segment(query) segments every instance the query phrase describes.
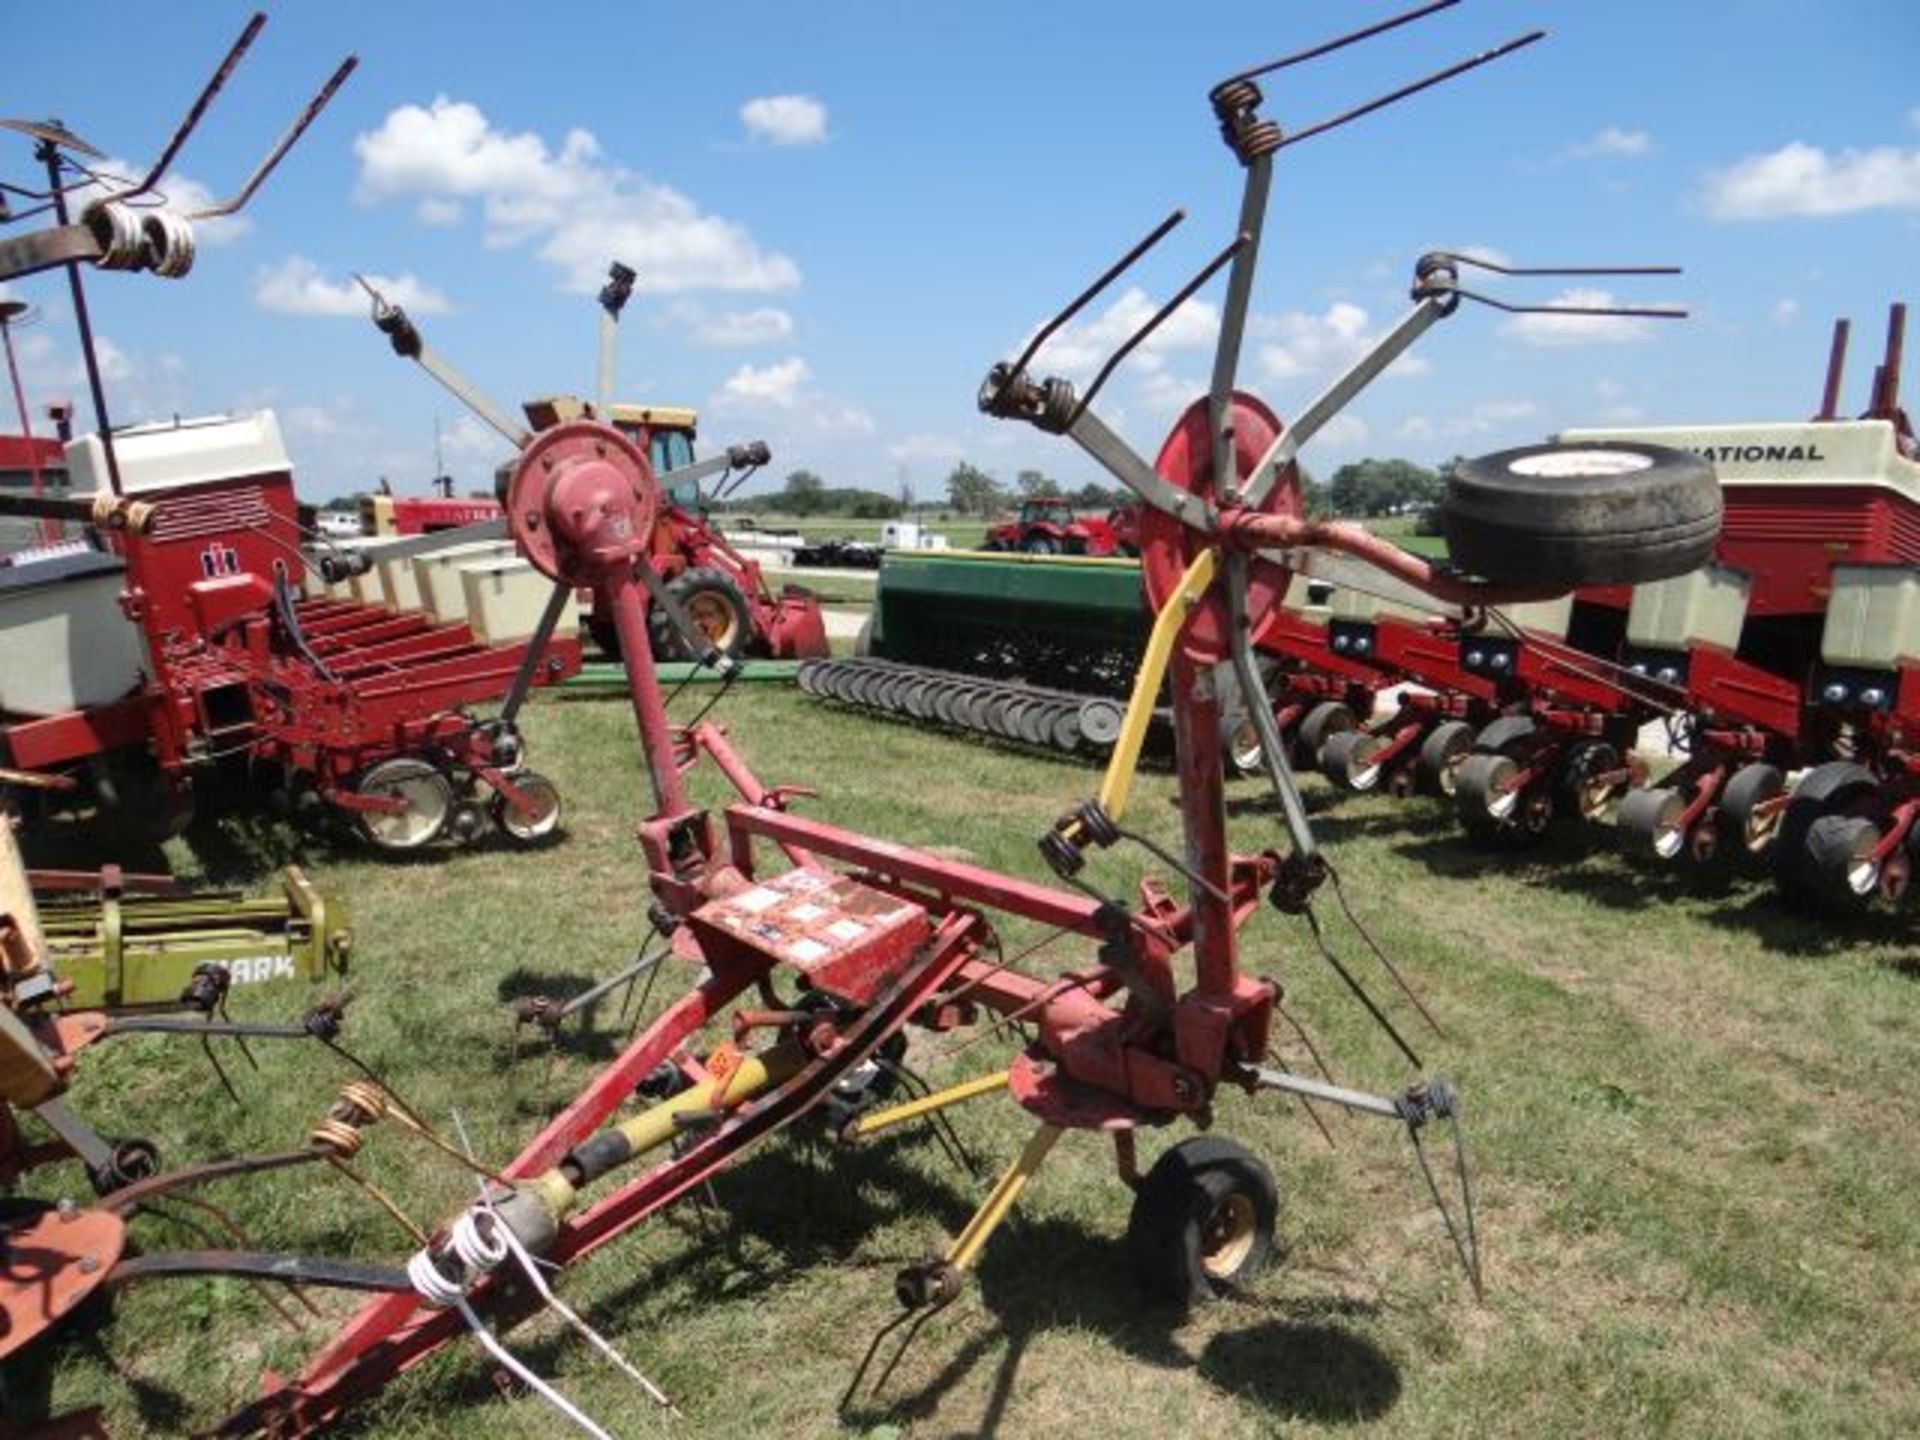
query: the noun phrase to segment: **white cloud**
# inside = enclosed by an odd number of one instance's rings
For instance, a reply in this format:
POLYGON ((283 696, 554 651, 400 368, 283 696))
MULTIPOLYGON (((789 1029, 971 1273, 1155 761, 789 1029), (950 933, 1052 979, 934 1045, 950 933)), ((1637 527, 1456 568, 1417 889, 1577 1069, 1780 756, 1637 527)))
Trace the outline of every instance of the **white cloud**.
POLYGON ((916 432, 888 447, 888 456, 898 464, 909 464, 916 461, 943 463, 957 462, 968 453, 967 446, 954 437, 922 432, 916 432))
POLYGON ((441 196, 427 196, 415 206, 415 216, 421 223, 432 226, 450 226, 458 223, 465 217, 465 207, 460 201, 441 196))
POLYGON ((772 405, 786 410, 794 407, 811 375, 810 367, 802 357, 795 356, 764 366, 742 365, 724 382, 720 394, 723 402, 732 402, 741 407, 756 408, 772 405))
POLYGON ((1799 316, 1801 307, 1798 301, 1791 297, 1783 297, 1775 302, 1770 312, 1773 323, 1780 326, 1790 326, 1799 316))
MULTIPOLYGON (((1545 347, 1630 343, 1645 339, 1651 332, 1652 321, 1641 317, 1564 314, 1526 314, 1512 317, 1501 326, 1500 333, 1530 345, 1545 347)), ((1557 306, 1606 308, 1621 304, 1609 291, 1573 287, 1544 303, 1557 306)))
POLYGON ((1920 209, 1920 151, 1883 146, 1865 150, 1849 149, 1832 154, 1797 140, 1769 153, 1751 156, 1708 176, 1705 193, 1707 212, 1716 220, 1731 221, 1847 215, 1871 210, 1920 209))
POLYGON ((1341 413, 1331 418, 1314 436, 1314 444, 1325 450, 1351 451, 1366 443, 1371 433, 1367 423, 1353 414, 1341 413))
POLYGON ((696 344, 717 348, 733 348, 769 345, 789 338, 794 332, 794 323, 791 313, 773 306, 735 312, 709 313, 697 307, 687 306, 676 310, 674 318, 687 328, 696 344))
POLYGON ((1645 155, 1652 150, 1652 138, 1648 132, 1639 130, 1628 130, 1614 125, 1602 129, 1589 139, 1570 146, 1565 153, 1566 157, 1574 159, 1605 158, 1629 158, 1645 155))
POLYGON ((304 404, 287 407, 277 412, 277 417, 284 431, 291 435, 303 437, 324 437, 338 434, 342 421, 331 411, 319 405, 304 404))
POLYGON ((618 260, 637 269, 640 289, 658 293, 704 289, 776 291, 799 285, 800 269, 788 256, 762 249, 743 225, 703 212, 690 197, 605 160, 598 141, 588 130, 571 129, 555 150, 538 133, 497 131, 477 106, 440 95, 427 107, 410 104, 391 110, 378 129, 358 136, 354 147, 360 163, 358 195, 366 204, 408 199, 429 223, 447 223, 455 208, 470 200, 481 209, 486 244, 501 248, 532 244, 538 257, 562 270, 567 288, 585 294, 599 290, 610 261, 618 260))
POLYGON ((1538 414, 1538 407, 1531 401, 1494 399, 1476 403, 1463 413, 1450 414, 1439 421, 1425 415, 1411 415, 1401 423, 1396 432, 1398 438, 1428 443, 1444 441, 1454 442, 1512 428, 1538 414))
POLYGON ((508 442, 492 428, 464 411, 449 425, 442 427, 439 438, 443 455, 451 462, 493 462, 506 458, 512 449, 508 442))
POLYGON ((755 98, 746 102, 740 109, 740 116, 750 138, 781 146, 790 146, 823 143, 827 137, 827 114, 825 106, 813 97, 801 95, 782 95, 755 98))
MULTIPOLYGON (((1367 310, 1349 301, 1338 300, 1319 314, 1297 311, 1251 318, 1248 332, 1267 341, 1257 352, 1264 375, 1271 380, 1291 380, 1304 377, 1329 376, 1343 370, 1374 347, 1381 335, 1372 329, 1367 310)), ((1389 366, 1386 375, 1402 377, 1423 375, 1431 369, 1430 361, 1410 350, 1389 366)))
MULTIPOLYGON (((255 275, 254 302, 264 310, 287 314, 336 317, 343 316, 362 317, 370 313, 370 299, 364 290, 349 277, 336 280, 327 277, 316 263, 301 255, 291 255, 277 264, 264 267, 255 275)), ((419 314, 444 313, 449 307, 444 295, 410 274, 391 277, 369 274, 366 279, 392 303, 419 314)))
MULTIPOLYGON (((1093 320, 1069 323, 1047 341, 1035 362, 1039 373, 1061 375, 1085 383, 1109 356, 1161 307, 1139 287, 1130 286, 1093 320)), ((1190 299, 1179 306, 1124 364, 1148 374, 1163 365, 1169 353, 1212 346, 1219 329, 1219 309, 1208 302, 1190 299)))

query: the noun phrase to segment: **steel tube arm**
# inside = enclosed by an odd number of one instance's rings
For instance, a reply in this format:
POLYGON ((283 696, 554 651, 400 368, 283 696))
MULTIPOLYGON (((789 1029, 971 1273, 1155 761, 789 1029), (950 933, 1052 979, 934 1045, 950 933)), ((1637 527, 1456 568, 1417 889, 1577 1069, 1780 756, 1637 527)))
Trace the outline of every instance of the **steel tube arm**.
POLYGON ((1420 301, 1381 341, 1303 410, 1270 445, 1253 470, 1244 491, 1244 503, 1251 508, 1259 508, 1279 475, 1306 443, 1431 326, 1452 311, 1456 302, 1450 297, 1433 296, 1420 301))

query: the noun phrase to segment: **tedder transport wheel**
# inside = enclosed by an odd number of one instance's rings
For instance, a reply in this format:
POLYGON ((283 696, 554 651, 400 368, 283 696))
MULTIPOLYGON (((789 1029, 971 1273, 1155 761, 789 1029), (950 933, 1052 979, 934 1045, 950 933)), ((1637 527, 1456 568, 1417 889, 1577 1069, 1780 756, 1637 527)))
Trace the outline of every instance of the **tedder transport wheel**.
POLYGON ((1325 701, 1313 706, 1301 720, 1295 735, 1295 750, 1299 768, 1310 768, 1318 765, 1323 746, 1332 735, 1354 729, 1357 723, 1353 712, 1340 702, 1325 701))
POLYGON ((1154 1298, 1184 1306, 1228 1292, 1256 1274, 1271 1257, 1279 1197, 1272 1174, 1257 1157, 1233 1142, 1205 1135, 1179 1143, 1160 1157, 1137 1190, 1128 1225, 1127 1244, 1133 1275, 1143 1291, 1154 1298))
POLYGON ((1328 736, 1320 751, 1320 763, 1323 773, 1339 787, 1357 793, 1366 793, 1378 788, 1383 777, 1382 767, 1375 758, 1387 743, 1380 737, 1358 729, 1340 731, 1328 736))
POLYGON ((1458 769, 1472 751, 1474 732, 1472 725, 1462 721, 1443 721, 1428 732, 1421 742, 1416 761, 1416 771, 1422 789, 1433 796, 1450 797, 1454 794, 1458 769))
POLYGON ((355 788, 362 795, 404 800, 407 809, 397 812, 355 811, 361 832, 375 845, 392 851, 410 851, 430 843, 443 830, 452 807, 453 788, 444 774, 425 760, 402 756, 381 761, 364 772, 355 788))
POLYGON ((1830 813, 1817 818, 1807 830, 1803 860, 1816 897, 1827 910, 1843 916, 1865 912, 1880 891, 1882 865, 1870 857, 1882 838, 1880 828, 1869 818, 1830 813))
MULTIPOLYGON (((745 598, 733 580, 723 572, 706 566, 687 570, 666 586, 668 592, 720 653, 731 658, 744 654, 753 636, 751 613, 745 598)), ((649 611, 650 636, 656 659, 687 660, 698 658, 689 653, 687 645, 663 610, 656 606, 649 611)))
POLYGON ((1741 767, 1730 778, 1720 793, 1716 821, 1724 852, 1745 869, 1763 867, 1780 826, 1783 810, 1777 807, 1764 814, 1755 814, 1759 807, 1784 793, 1784 776, 1777 766, 1756 762, 1741 767))
POLYGON ((1686 808, 1685 798, 1677 789, 1662 787, 1632 790, 1621 802, 1616 818, 1616 827, 1621 844, 1630 853, 1650 855, 1665 862, 1676 858, 1685 846, 1686 835, 1679 821, 1686 808))
POLYGON ((1636 583, 1682 575, 1708 562, 1721 528, 1722 496, 1711 464, 1687 451, 1629 442, 1600 442, 1576 445, 1534 445, 1460 462, 1449 482, 1440 518, 1453 564, 1498 584, 1549 582, 1568 585, 1636 583))
POLYGON ((512 784, 532 807, 530 813, 517 808, 502 795, 495 799, 495 821, 514 840, 522 844, 535 844, 553 835, 559 827, 562 815, 562 803, 557 787, 545 777, 535 772, 523 771, 510 777, 512 784))

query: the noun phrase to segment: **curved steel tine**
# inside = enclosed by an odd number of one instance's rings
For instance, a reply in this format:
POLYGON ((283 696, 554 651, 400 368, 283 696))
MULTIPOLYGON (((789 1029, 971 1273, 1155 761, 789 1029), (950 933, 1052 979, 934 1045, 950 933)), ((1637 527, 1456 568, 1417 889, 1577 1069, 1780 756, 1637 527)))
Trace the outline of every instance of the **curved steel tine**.
POLYGON ((1458 4, 1460 0, 1432 0, 1432 2, 1369 26, 1227 77, 1215 89, 1248 80, 1321 57, 1350 45, 1413 22, 1458 4))
POLYGON ((1187 217, 1184 209, 1176 208, 1051 319, 1039 330, 1007 371, 1007 380, 1002 383, 1001 390, 1024 370, 1045 342, 1187 217))
POLYGON ((240 191, 232 197, 211 207, 190 213, 187 218, 193 220, 216 218, 236 213, 246 204, 288 151, 325 107, 358 64, 357 56, 349 55, 316 94, 276 145, 261 162, 240 191))
POLYGON ((1511 266, 1463 252, 1436 251, 1431 258, 1442 259, 1458 266, 1469 266, 1508 276, 1610 276, 1675 275, 1684 273, 1683 267, 1672 265, 1532 266, 1511 266))
POLYGON ((1325 133, 1337 127, 1512 53, 1545 38, 1547 31, 1536 29, 1349 110, 1285 136, 1277 148, 1283 148, 1325 133))
POLYGON ((158 183, 267 21, 265 12, 255 12, 188 112, 159 158, 138 185, 131 189, 117 193, 110 198, 124 201, 147 193, 158 183))
POLYGON ((1553 304, 1517 305, 1456 286, 1444 286, 1446 292, 1510 314, 1554 314, 1605 317, 1677 319, 1688 318, 1689 312, 1683 308, 1654 306, 1636 307, 1560 305, 1553 304))
POLYGON ((1075 421, 1086 411, 1098 392, 1121 362, 1162 324, 1188 299, 1250 242, 1250 237, 1243 232, 1224 248, 1112 354, 1097 374, 1074 411, 1075 421))

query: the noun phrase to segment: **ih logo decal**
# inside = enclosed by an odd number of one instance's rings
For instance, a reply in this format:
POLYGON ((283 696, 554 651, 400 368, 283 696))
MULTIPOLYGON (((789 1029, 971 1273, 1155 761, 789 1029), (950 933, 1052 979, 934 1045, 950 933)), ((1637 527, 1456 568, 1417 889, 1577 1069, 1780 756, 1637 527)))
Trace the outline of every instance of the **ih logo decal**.
POLYGON ((232 575, 240 573, 240 561, 237 549, 233 546, 216 542, 200 552, 199 561, 204 574, 209 579, 225 575, 232 575))

